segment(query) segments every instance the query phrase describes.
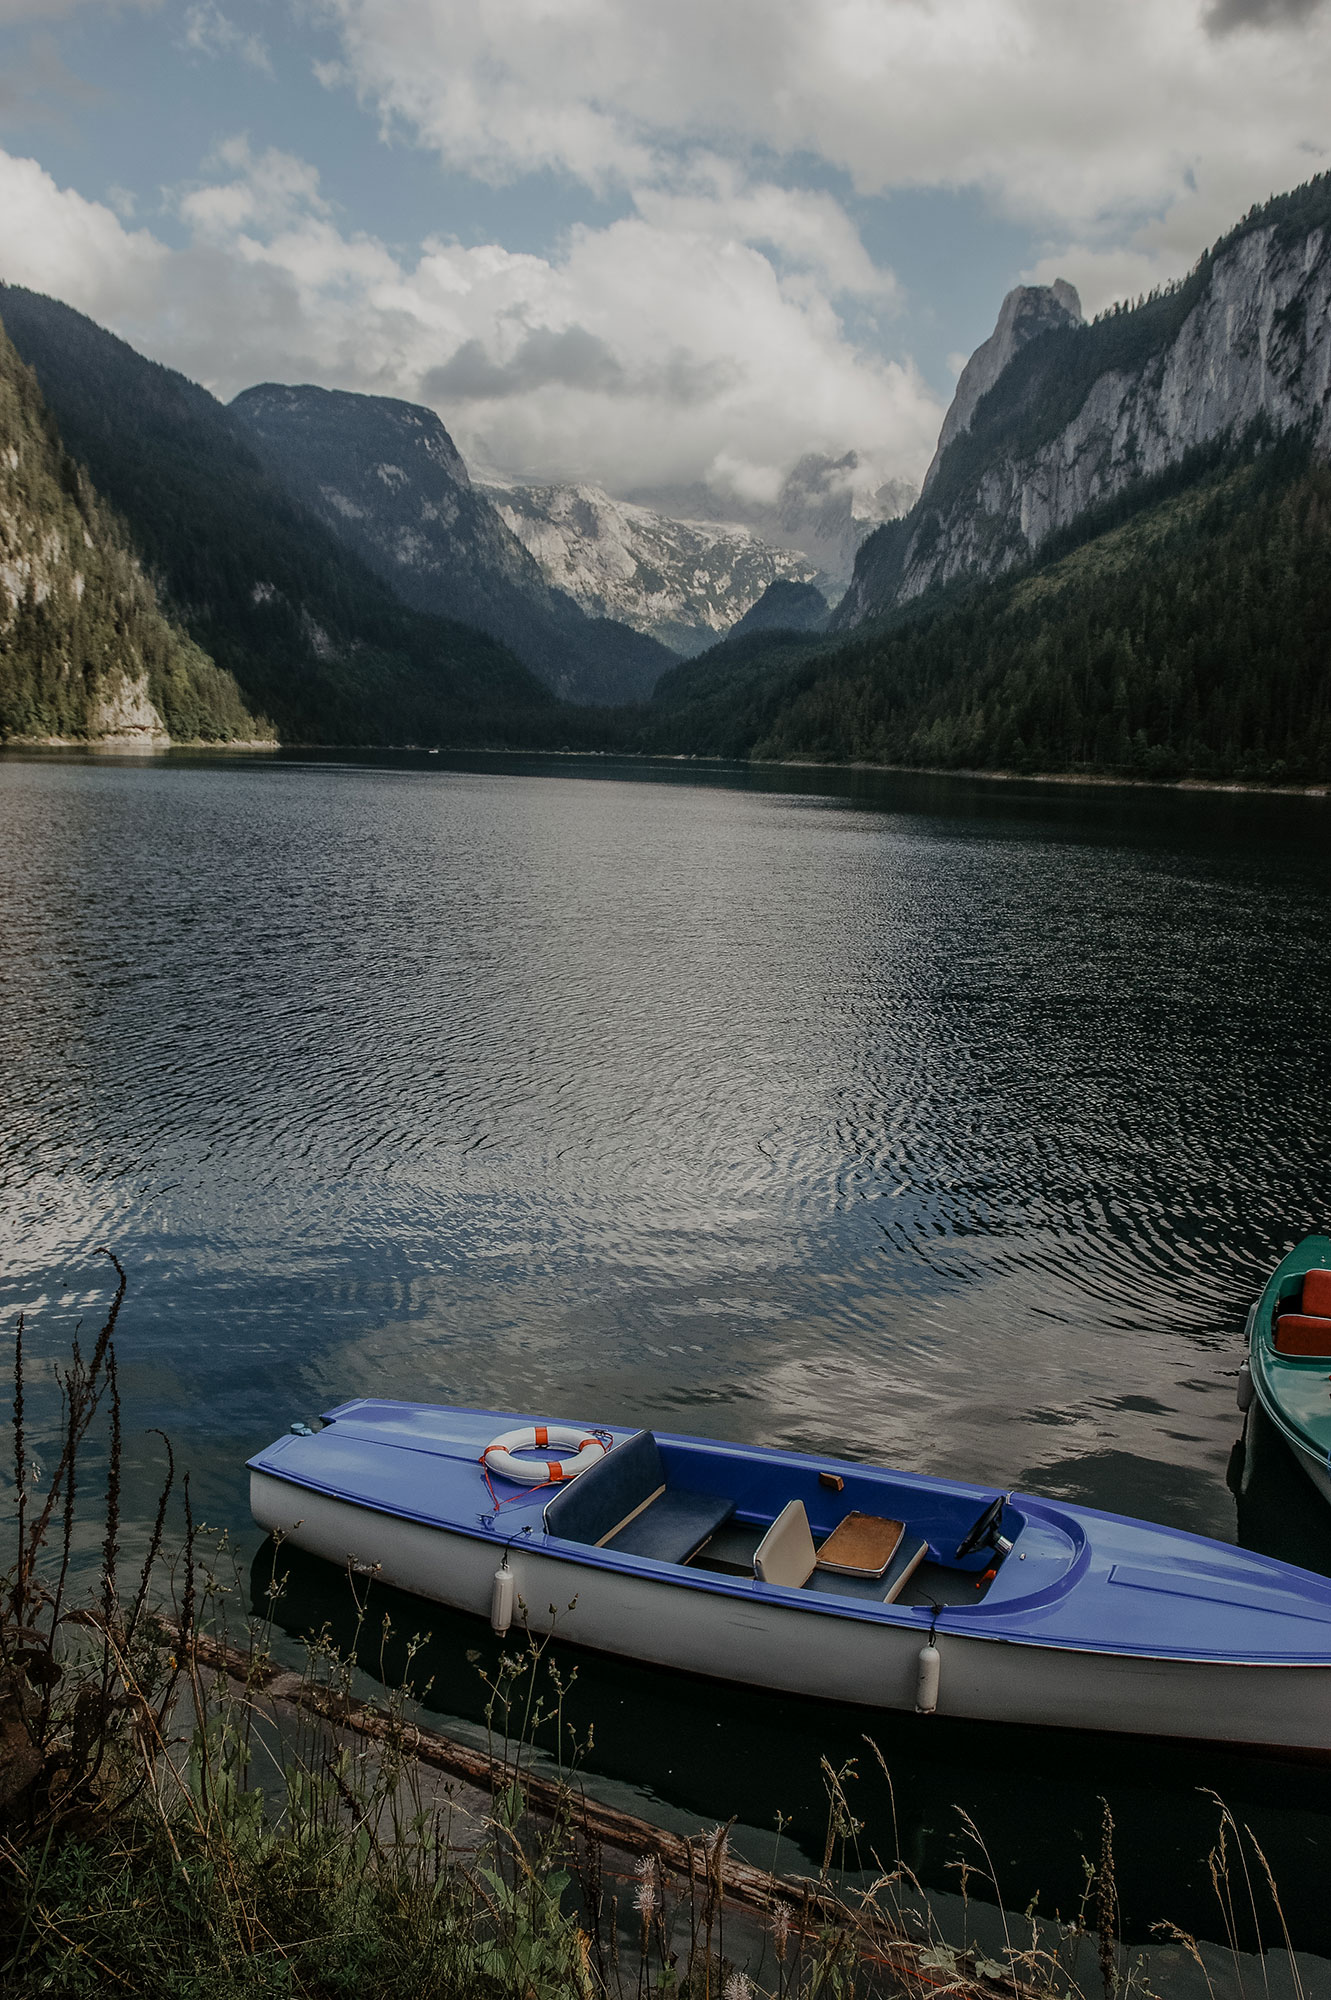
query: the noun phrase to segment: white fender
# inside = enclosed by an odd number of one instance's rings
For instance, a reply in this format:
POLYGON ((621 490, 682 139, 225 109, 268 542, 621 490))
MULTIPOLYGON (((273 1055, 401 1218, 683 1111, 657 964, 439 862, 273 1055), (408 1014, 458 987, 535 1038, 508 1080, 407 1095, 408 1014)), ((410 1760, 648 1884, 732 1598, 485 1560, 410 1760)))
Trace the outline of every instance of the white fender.
POLYGON ((1239 1410, 1246 1413, 1254 1400, 1255 1386, 1249 1361, 1245 1356, 1238 1372, 1236 1397, 1239 1410))
POLYGON ((917 1656, 916 1712, 923 1714, 933 1714, 937 1707, 941 1675, 941 1655, 931 1636, 917 1656))
POLYGON ((501 1637, 505 1635, 512 1622, 515 1592, 513 1572, 505 1564, 493 1575, 490 1620, 494 1632, 501 1637))

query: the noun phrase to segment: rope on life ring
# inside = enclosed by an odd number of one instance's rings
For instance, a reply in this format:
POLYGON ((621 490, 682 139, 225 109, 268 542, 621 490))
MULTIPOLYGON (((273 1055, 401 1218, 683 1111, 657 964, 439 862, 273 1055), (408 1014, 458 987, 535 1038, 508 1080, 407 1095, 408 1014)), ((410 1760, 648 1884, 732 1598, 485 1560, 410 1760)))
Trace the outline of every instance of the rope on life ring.
POLYGON ((601 1436, 564 1426, 530 1425, 509 1430, 488 1445, 481 1455, 480 1462, 485 1469, 520 1484, 533 1485, 564 1482, 572 1479, 607 1455, 608 1445, 601 1436), (545 1450, 551 1446, 571 1451, 571 1455, 561 1459, 520 1459, 513 1455, 518 1451, 545 1450))

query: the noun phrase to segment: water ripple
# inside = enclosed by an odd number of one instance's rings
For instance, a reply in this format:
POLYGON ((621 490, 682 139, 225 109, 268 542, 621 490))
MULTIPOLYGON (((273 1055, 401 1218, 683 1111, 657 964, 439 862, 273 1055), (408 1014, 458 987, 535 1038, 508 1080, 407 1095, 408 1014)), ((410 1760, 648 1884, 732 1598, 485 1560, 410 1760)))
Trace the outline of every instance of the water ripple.
POLYGON ((0 761, 0 1071, 5 1103, 3 1299, 33 1302, 56 1345, 59 1301, 90 1282, 79 1260, 110 1239, 136 1269, 131 1326, 157 1420, 189 1435, 242 1521, 236 1460, 289 1415, 363 1388, 682 1422, 703 1430, 868 1453, 996 1480, 1039 1467, 1185 1465, 1208 1479, 1221 1532, 1234 1340, 1256 1277, 1293 1238, 1326 1219, 1331 930, 1320 821, 1292 822, 1272 803, 1181 800, 1149 809, 895 782, 848 800, 569 771, 0 761))

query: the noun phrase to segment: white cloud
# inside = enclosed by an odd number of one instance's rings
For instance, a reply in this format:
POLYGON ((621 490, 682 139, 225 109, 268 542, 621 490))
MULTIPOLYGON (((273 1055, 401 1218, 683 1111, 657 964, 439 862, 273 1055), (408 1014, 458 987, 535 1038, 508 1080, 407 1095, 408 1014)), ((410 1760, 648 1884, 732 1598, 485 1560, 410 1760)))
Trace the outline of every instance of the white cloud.
POLYGON ((234 54, 251 67, 269 76, 273 74, 271 59, 262 37, 243 29, 228 16, 214 0, 197 0, 186 8, 182 44, 191 51, 212 58, 234 54))
POLYGON ((1108 229, 1120 237, 1144 216, 1175 215, 1183 264, 1250 203, 1316 172, 1331 144, 1331 10, 1313 0, 1003 0, 726 0, 675 0, 666 8, 617 0, 323 0, 324 14, 340 28, 344 60, 328 76, 351 79, 365 101, 459 168, 501 179, 546 167, 592 184, 657 185, 693 149, 743 158, 808 155, 846 171, 864 193, 910 186, 981 186, 1001 209, 1073 240, 1108 229))
POLYGON ((861 451, 867 476, 919 475, 927 461, 942 412, 913 369, 863 352, 848 338, 834 301, 841 292, 890 308, 892 277, 874 267, 844 213, 827 197, 738 181, 728 170, 699 168, 684 185, 646 192, 634 211, 605 227, 573 229, 559 254, 545 257, 434 239, 407 260, 372 236, 342 230, 308 163, 236 137, 217 151, 209 177, 176 197, 190 243, 176 250, 56 183, 34 163, 0 155, 0 275, 63 296, 148 352, 228 395, 262 377, 307 381, 434 401, 471 460, 505 476, 594 479, 615 489, 709 478, 722 490, 766 492, 803 453, 861 451))
POLYGON ((134 310, 138 299, 155 291, 170 254, 147 230, 128 230, 108 206, 88 201, 71 189, 61 190, 36 161, 0 153, 0 278, 59 296, 93 311, 92 300, 109 319, 134 310))
MULTIPOLYGON (((832 168, 869 196, 907 187, 980 188, 995 209, 1024 222, 1047 249, 1030 275, 1076 281, 1089 310, 1178 274, 1254 201, 1316 173, 1331 149, 1331 5, 1305 0, 735 0, 672 0, 668 8, 634 0, 312 0, 340 34, 339 59, 318 69, 329 89, 354 89, 383 123, 470 176, 511 181, 538 170, 617 195, 618 220, 575 228, 543 256, 432 238, 408 253, 345 225, 305 159, 232 138, 173 201, 187 242, 177 249, 47 178, 35 162, 0 158, 0 269, 78 304, 143 348, 227 393, 267 376, 434 399, 468 456, 504 476, 592 478, 619 490, 707 479, 740 493, 765 494, 803 453, 860 451, 875 478, 919 474, 929 457, 941 410, 912 368, 881 358, 882 328, 900 304, 893 274, 873 262, 845 206, 825 189, 832 168)), ((180 17, 191 46, 263 64, 218 0, 192 0, 180 17)), ((32 17, 38 0, 0 0, 0 21, 32 17)))

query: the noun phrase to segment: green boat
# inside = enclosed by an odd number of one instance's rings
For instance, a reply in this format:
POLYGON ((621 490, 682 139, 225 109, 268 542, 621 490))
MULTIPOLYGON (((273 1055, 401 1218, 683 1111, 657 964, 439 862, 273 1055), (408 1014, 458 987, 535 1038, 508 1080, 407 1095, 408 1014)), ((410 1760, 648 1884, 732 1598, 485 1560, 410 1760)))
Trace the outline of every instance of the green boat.
POLYGON ((1303 1239, 1276 1268, 1248 1317, 1248 1356, 1240 1370, 1238 1397, 1240 1409, 1248 1410, 1255 1395, 1322 1497, 1331 1502, 1331 1238, 1314 1234, 1303 1239))

